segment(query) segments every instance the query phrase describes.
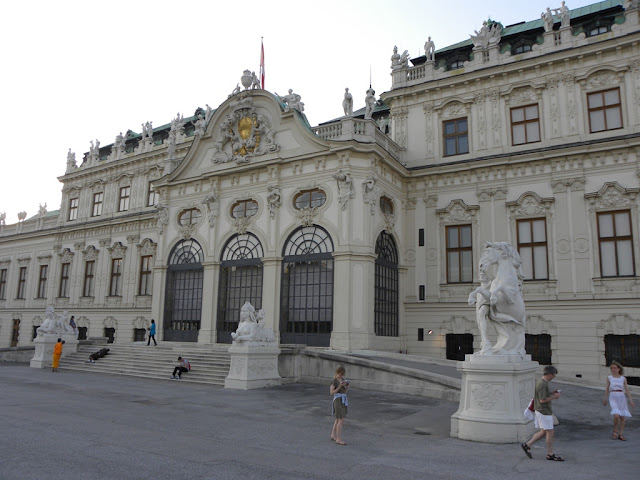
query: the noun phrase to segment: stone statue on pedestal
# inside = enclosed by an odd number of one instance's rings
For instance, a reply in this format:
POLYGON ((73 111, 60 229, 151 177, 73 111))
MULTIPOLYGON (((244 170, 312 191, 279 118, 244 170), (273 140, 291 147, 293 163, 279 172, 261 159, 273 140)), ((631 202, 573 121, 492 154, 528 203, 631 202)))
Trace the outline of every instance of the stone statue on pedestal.
POLYGON ((545 11, 541 14, 541 17, 543 21, 544 27, 545 32, 549 32, 553 31, 554 20, 553 15, 549 7, 547 7, 545 11))
POLYGON ((525 353, 525 326, 526 316, 524 302, 522 296, 522 285, 523 275, 519 254, 512 246, 505 242, 487 242, 479 264, 481 286, 470 293, 468 301, 470 305, 476 304, 476 313, 478 325, 481 335, 481 355, 518 355, 524 359, 525 353), (487 333, 487 325, 490 320, 498 335, 497 343, 492 348, 487 333), (492 273, 495 267, 496 273, 492 273))
POLYGON ((250 302, 245 302, 241 309, 240 316, 240 321, 236 331, 230 335, 235 342, 241 342, 245 341, 252 342, 275 342, 275 337, 272 329, 265 328, 264 323, 265 312, 261 309, 256 312, 250 302))
POLYGON ((345 87, 345 91, 344 98, 342 104, 345 116, 352 116, 353 114, 353 99, 352 94, 349 93, 349 89, 345 87))
POLYGON ((286 104, 285 111, 286 112, 290 111, 291 109, 296 110, 300 112, 304 112, 304 104, 301 100, 301 96, 299 94, 293 93, 293 89, 289 89, 287 95, 280 97, 276 92, 276 95, 280 101, 286 104))
POLYGON ((364 119, 372 119, 373 112, 376 102, 375 95, 375 91, 371 87, 366 91, 365 104, 365 112, 364 119))
POLYGON ((435 58, 435 43, 432 41, 430 36, 429 36, 427 41, 424 46, 426 59, 427 62, 433 62, 435 58))

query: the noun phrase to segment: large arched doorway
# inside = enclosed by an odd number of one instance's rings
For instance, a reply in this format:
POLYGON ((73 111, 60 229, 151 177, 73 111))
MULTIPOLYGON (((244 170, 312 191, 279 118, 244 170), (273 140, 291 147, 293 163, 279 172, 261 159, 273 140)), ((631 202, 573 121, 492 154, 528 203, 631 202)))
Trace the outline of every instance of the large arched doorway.
POLYGON ((262 292, 263 270, 262 262, 263 250, 259 239, 251 233, 234 235, 226 244, 222 253, 219 280, 217 317, 217 343, 231 343, 231 333, 237 331, 241 306, 248 300, 256 310, 262 307, 262 292))
POLYGON ((333 321, 333 295, 334 277, 333 244, 330 236, 324 229, 318 226, 301 227, 291 234, 284 246, 281 282, 281 306, 280 335, 281 343, 290 344, 305 344, 311 346, 329 346, 333 321))
POLYGON ((399 336, 399 318, 398 255, 396 245, 392 236, 383 231, 378 237, 375 248, 375 252, 377 256, 375 263, 375 289, 374 312, 374 331, 377 336, 399 336))
POLYGON ((175 245, 169 256, 165 298, 164 319, 164 341, 197 342, 201 321, 202 296, 203 284, 203 252, 201 246, 193 239, 182 241, 175 245))

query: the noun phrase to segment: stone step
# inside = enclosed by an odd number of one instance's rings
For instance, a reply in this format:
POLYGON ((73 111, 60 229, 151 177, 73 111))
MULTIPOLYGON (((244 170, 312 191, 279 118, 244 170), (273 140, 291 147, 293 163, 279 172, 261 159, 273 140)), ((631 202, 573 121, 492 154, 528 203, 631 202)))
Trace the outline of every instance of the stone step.
POLYGON ((171 380, 170 376, 177 363, 178 354, 188 359, 192 366, 192 370, 183 376, 180 381, 191 383, 198 383, 216 385, 223 385, 229 372, 230 364, 230 356, 227 350, 229 346, 196 346, 180 344, 176 345, 148 346, 142 343, 112 345, 80 344, 77 351, 61 359, 60 367, 66 370, 137 377, 142 378, 171 380), (109 354, 93 363, 87 362, 89 355, 103 348, 110 348, 109 354))

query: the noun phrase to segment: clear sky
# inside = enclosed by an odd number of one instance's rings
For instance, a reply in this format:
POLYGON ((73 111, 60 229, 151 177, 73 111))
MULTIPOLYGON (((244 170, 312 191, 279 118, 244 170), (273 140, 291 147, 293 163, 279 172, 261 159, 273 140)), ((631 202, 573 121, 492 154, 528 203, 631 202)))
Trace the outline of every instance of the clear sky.
MULTIPOLYGON (((561 0, 484 0, 437 1, 433 0, 333 0, 313 1, 248 0, 231 2, 210 0, 170 1, 112 0, 108 1, 34 0, 5 2, 0 6, 0 57, 2 68, 0 92, 0 143, 3 160, 0 165, 0 212, 7 213, 7 223, 16 223, 18 211, 27 211, 27 219, 37 213, 39 204, 46 203, 49 211, 60 209, 62 184, 56 179, 65 173, 67 152, 70 147, 80 163, 92 140, 98 138, 103 146, 111 144, 119 132, 140 131, 141 122, 152 121, 155 128, 170 122, 178 111, 186 117, 207 103, 214 109, 224 101, 238 83, 244 69, 259 71, 260 39, 264 37, 266 65, 266 90, 284 95, 290 87, 302 97, 309 122, 314 125, 342 115, 343 88, 349 87, 354 99, 354 109, 362 108, 370 77, 377 95, 390 89, 390 59, 394 45, 416 57, 422 55, 425 41, 430 35, 438 49, 467 39, 489 17, 506 25, 538 19, 545 7, 558 8, 561 0)), ((593 0, 565 0, 570 10, 597 2, 593 0)))

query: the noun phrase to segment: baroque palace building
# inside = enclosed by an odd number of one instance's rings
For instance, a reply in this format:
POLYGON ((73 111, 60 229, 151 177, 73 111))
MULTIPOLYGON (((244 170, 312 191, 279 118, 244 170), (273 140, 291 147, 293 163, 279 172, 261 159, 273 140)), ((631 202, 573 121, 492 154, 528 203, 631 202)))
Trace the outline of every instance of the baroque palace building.
POLYGON ((572 10, 563 6, 543 13, 540 19, 508 26, 489 20, 469 40, 433 52, 430 37, 422 57, 410 59, 393 51, 390 89, 364 109, 312 128, 305 119, 299 95, 276 96, 243 78, 248 88, 235 92, 215 110, 205 109, 156 129, 147 123, 140 134, 130 131, 108 146, 94 145, 79 163, 70 151, 63 183, 61 209, 0 227, 0 347, 30 345, 48 304, 75 315, 81 337, 107 336, 118 344, 142 340, 153 317, 163 341, 229 344, 245 300, 263 310, 280 343, 348 350, 379 350, 461 360, 480 345, 474 310, 467 298, 479 281, 477 267, 484 241, 507 241, 519 249, 524 271, 523 293, 527 309, 527 351, 542 364, 555 363, 564 377, 600 381, 613 357, 622 361, 630 377, 640 377, 640 209, 640 10, 638 0, 611 0, 572 10))

